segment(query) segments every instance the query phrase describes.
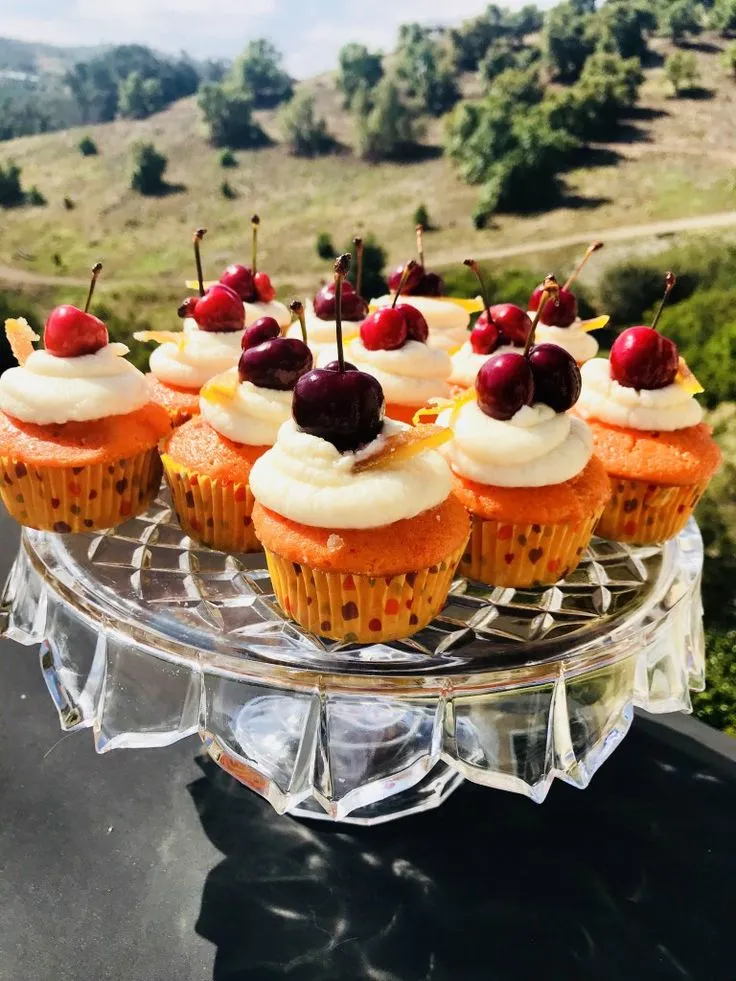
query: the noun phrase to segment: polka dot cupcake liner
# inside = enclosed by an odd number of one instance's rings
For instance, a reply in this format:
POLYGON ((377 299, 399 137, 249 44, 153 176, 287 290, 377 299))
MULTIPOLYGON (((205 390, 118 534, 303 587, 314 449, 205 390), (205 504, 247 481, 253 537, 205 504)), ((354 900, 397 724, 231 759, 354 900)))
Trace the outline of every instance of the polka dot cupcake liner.
POLYGON ((167 481, 171 489, 173 503, 181 526, 191 537, 215 549, 228 552, 252 552, 261 550, 261 545, 255 534, 251 515, 255 501, 248 484, 233 482, 227 483, 189 469, 176 462, 167 454, 162 454, 162 460, 167 481))
POLYGON ((458 549, 435 565, 400 575, 375 577, 317 570, 288 560, 265 548, 268 567, 277 600, 283 611, 309 632, 337 640, 365 643, 395 640, 409 636, 428 624, 443 607, 462 551, 458 549))
POLYGON ((708 480, 693 484, 681 486, 651 483, 612 476, 610 476, 612 495, 595 530, 597 536, 615 541, 642 545, 659 544, 676 536, 684 527, 708 485, 708 480))
POLYGON ((459 572, 464 576, 493 586, 521 588, 548 585, 565 578, 579 563, 591 539, 593 530, 600 515, 600 510, 577 526, 565 523, 531 524, 514 524, 485 518, 471 513, 471 537, 459 563, 459 572))
POLYGON ((162 469, 158 449, 152 449, 131 458, 80 467, 36 467, 17 459, 0 456, 0 495, 10 515, 22 525, 40 530, 64 533, 93 531, 114 527, 144 511, 158 492, 161 484, 162 469))

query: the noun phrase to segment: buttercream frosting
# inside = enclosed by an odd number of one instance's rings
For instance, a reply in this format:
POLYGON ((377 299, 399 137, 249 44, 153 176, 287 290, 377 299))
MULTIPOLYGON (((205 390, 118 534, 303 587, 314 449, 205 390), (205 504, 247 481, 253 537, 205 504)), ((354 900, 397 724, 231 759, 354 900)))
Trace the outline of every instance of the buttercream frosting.
MULTIPOLYGON (((281 425, 290 418, 293 395, 292 390, 278 390, 255 386, 249 380, 238 384, 232 399, 218 399, 200 398, 200 410, 202 418, 220 434, 237 443, 259 446, 269 446, 274 444, 281 425)), ((223 381, 228 382, 230 378, 237 377, 237 368, 223 374, 223 381)))
POLYGON ((470 341, 466 341, 462 346, 452 357, 452 372, 449 379, 451 384, 468 387, 474 384, 478 373, 483 364, 493 355, 508 353, 521 353, 523 348, 510 345, 501 346, 488 355, 478 354, 473 351, 470 341))
POLYGON ((266 316, 271 317, 283 328, 287 326, 290 322, 291 318, 290 312, 284 304, 276 300, 265 303, 263 302, 244 302, 245 318, 245 327, 249 327, 259 319, 266 316))
MULTIPOLYGON (((535 332, 535 343, 553 343, 563 348, 580 364, 596 356, 599 348, 598 343, 591 333, 582 329, 582 319, 578 316, 569 327, 560 327, 539 322, 535 332)), ((527 311, 532 321, 536 314, 532 311, 527 311)))
POLYGON ((150 371, 160 382, 197 391, 211 378, 237 365, 241 352, 242 331, 226 332, 214 332, 201 330, 193 318, 185 318, 180 342, 165 342, 152 352, 150 358, 150 371))
POLYGON ((422 406, 431 398, 449 396, 448 382, 452 367, 449 355, 445 352, 418 341, 409 340, 400 348, 393 350, 368 350, 359 338, 355 338, 346 348, 346 359, 359 369, 373 375, 381 383, 386 401, 407 406, 422 406))

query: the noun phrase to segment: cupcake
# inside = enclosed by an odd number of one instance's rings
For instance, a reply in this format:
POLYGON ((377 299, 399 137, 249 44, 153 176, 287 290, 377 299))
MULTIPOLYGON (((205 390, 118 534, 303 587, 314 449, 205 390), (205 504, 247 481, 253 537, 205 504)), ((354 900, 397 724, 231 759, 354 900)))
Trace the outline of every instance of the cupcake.
POLYGON ((512 304, 500 304, 490 305, 485 283, 475 260, 467 259, 464 264, 473 270, 479 281, 485 309, 476 322, 468 338, 451 357, 452 369, 449 380, 452 392, 456 393, 474 385, 479 370, 492 354, 513 352, 523 350, 531 325, 531 320, 524 310, 512 304))
MULTIPOLYGON (((334 280, 320 288, 313 301, 306 304, 306 327, 317 365, 323 367, 337 358, 335 313, 336 307, 336 285, 334 280)), ((357 256, 357 274, 355 286, 347 280, 342 281, 341 290, 342 338, 345 344, 358 336, 360 325, 368 314, 368 305, 361 295, 362 277, 363 241, 359 238, 354 238, 357 256)), ((286 336, 299 337, 301 330, 300 325, 295 321, 286 336)))
MULTIPOLYGON (((459 299, 443 295, 445 287, 442 278, 436 273, 427 272, 424 265, 423 228, 417 225, 417 243, 419 262, 413 264, 411 272, 402 285, 402 298, 404 303, 413 307, 421 313, 430 328, 429 345, 450 353, 454 352, 466 342, 471 315, 482 310, 484 305, 480 301, 459 299)), ((401 264, 389 276, 389 293, 370 302, 372 310, 392 305, 407 267, 401 264)))
POLYGON ((110 344, 105 324, 88 312, 98 265, 84 310, 64 304, 51 312, 44 329, 44 349, 34 350, 33 343, 39 339, 23 319, 6 321, 6 333, 19 366, 9 369, 0 378, 0 495, 9 513, 21 524, 41 530, 68 533, 110 528, 144 511, 159 489, 162 472, 157 443, 171 428, 166 412, 151 402, 144 375, 123 357, 129 350, 122 344, 110 344))
MULTIPOLYGON (((580 365, 595 357, 599 348, 597 341, 591 336, 591 332, 605 327, 610 319, 607 315, 584 321, 578 316, 578 301, 570 288, 588 260, 594 253, 603 247, 603 243, 599 241, 590 245, 576 268, 559 292, 557 302, 547 301, 543 307, 541 317, 536 330, 536 338, 539 343, 552 343, 564 348, 580 365)), ((532 318, 539 308, 545 284, 539 284, 532 293, 528 304, 529 314, 532 318)))
MULTIPOLYGON (((349 366, 342 357, 339 300, 337 306, 338 360, 334 367, 314 370, 302 376, 295 386, 291 418, 279 431, 275 446, 256 461, 249 478, 256 503, 253 512, 254 528, 264 547, 276 598, 283 611, 310 632, 346 642, 381 642, 405 637, 424 627, 442 608, 468 534, 468 516, 452 493, 451 475, 443 457, 432 448, 448 437, 436 426, 411 429, 384 417, 384 396, 376 378, 349 366)), ((350 258, 345 255, 336 261, 337 296, 350 258)))
MULTIPOLYGON (((445 351, 429 346, 429 329, 426 321, 420 312, 408 304, 396 303, 392 306, 373 311, 360 325, 359 336, 346 345, 348 361, 360 370, 373 375, 380 383, 387 402, 386 413, 391 419, 411 423, 417 411, 425 406, 430 399, 446 399, 450 392, 448 381, 452 368, 449 355, 445 351)), ((401 284, 395 298, 400 296, 401 284)), ((406 270, 413 268, 411 262, 406 270)))
MULTIPOLYGON (((613 344, 610 359, 594 359, 582 367, 583 388, 576 412, 586 420, 592 432, 595 450, 610 478, 612 497, 597 526, 596 535, 618 541, 645 545, 661 543, 681 532, 721 461, 720 451, 703 419, 703 410, 693 396, 702 390, 679 355, 676 345, 655 330, 662 304, 652 326, 635 326, 624 331, 613 344)), ((666 296, 676 280, 668 273, 666 296)))
POLYGON ((180 524, 190 536, 212 547, 229 552, 247 552, 261 549, 252 524, 253 499, 249 484, 252 465, 275 443, 280 426, 290 418, 293 387, 299 377, 312 368, 312 353, 302 340, 281 337, 278 325, 268 317, 245 330, 242 354, 237 367, 211 380, 201 390, 199 415, 175 430, 162 448, 163 465, 180 524))
POLYGON ((199 390, 211 378, 237 365, 245 319, 243 305, 237 293, 225 284, 216 283, 207 288, 203 284, 199 244, 207 230, 199 228, 194 235, 194 245, 199 285, 199 297, 190 297, 179 306, 178 313, 183 320, 183 331, 177 332, 144 331, 133 334, 136 340, 162 342, 150 355, 148 382, 151 399, 167 410, 173 425, 177 426, 199 413, 199 390))
POLYGON ((243 302, 245 317, 245 326, 249 327, 263 317, 271 317, 283 329, 287 328, 291 319, 287 307, 275 299, 275 290, 268 275, 257 270, 257 250, 260 219, 258 215, 253 215, 251 219, 252 227, 252 264, 250 268, 239 264, 230 264, 221 276, 219 282, 227 286, 236 292, 243 302))
POLYGON ((453 471, 455 493, 471 514, 471 536, 458 568, 463 575, 494 586, 524 588, 554 583, 568 575, 579 563, 610 494, 606 472, 593 453, 593 438, 585 423, 569 414, 580 392, 580 370, 571 355, 553 344, 533 345, 533 328, 525 351, 494 354, 481 367, 472 393, 441 413, 437 422, 452 429, 452 440, 442 448, 453 471))

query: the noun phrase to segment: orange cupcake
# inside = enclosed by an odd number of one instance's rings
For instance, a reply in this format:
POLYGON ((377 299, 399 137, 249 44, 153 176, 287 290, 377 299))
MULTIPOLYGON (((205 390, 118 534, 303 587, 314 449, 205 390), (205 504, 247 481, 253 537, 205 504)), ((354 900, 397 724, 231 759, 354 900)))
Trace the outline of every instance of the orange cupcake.
POLYGON ((200 399, 200 415, 183 424, 172 433, 162 449, 163 464, 180 524, 190 536, 216 549, 231 552, 257 551, 261 548, 252 523, 253 498, 249 484, 251 468, 257 459, 274 443, 280 426, 290 417, 292 390, 298 378, 312 367, 312 356, 306 344, 296 339, 280 337, 278 324, 264 327, 262 321, 245 331, 239 367, 212 379, 203 387, 200 399))
MULTIPOLYGON (((336 311, 338 363, 334 369, 317 369, 302 376, 295 386, 291 420, 281 426, 275 446, 255 462, 249 478, 256 503, 253 514, 257 534, 263 544, 276 597, 283 611, 310 632, 349 642, 379 642, 405 637, 427 624, 443 605, 468 534, 468 516, 452 494, 450 469, 434 448, 449 435, 435 427, 411 429, 384 417, 384 399, 380 384, 371 375, 346 366, 342 356, 340 303, 336 311)), ((336 263, 337 296, 350 259, 344 255, 336 263)))
POLYGON ((68 533, 112 527, 144 510, 160 488, 161 473, 157 443, 171 428, 166 412, 150 402, 144 376, 123 357, 128 348, 120 344, 108 344, 106 325, 86 312, 67 305, 54 309, 45 326, 43 350, 33 350, 33 341, 38 339, 24 320, 7 320, 6 331, 19 365, 0 376, 0 495, 10 514, 23 525, 42 530, 68 533))
MULTIPOLYGON (((583 389, 576 412, 590 424, 596 453, 608 472, 613 493, 596 529, 597 536, 638 544, 659 544, 677 535, 684 527, 720 463, 721 453, 703 419, 703 410, 693 395, 702 390, 677 352, 675 344, 654 329, 662 306, 652 327, 632 327, 620 334, 612 348, 610 360, 593 359, 582 368, 583 389)), ((674 284, 674 277, 668 273, 666 297, 674 284)))

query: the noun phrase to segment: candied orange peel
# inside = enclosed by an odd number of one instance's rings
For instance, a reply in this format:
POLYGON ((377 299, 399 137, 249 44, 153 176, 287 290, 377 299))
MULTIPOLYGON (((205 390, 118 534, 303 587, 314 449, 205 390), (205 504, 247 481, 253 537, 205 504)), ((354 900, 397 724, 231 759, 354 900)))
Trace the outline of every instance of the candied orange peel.
MULTIPOLYGON (((480 297, 472 298, 461 298, 449 296, 431 297, 421 297, 417 295, 417 299, 425 298, 434 299, 440 302, 446 302, 458 306, 470 314, 480 312, 485 308, 480 297)), ((411 304, 412 295, 402 295, 399 302, 411 304)), ((369 305, 369 311, 374 312, 382 308, 377 304, 372 301, 369 305)))
POLYGON ((150 331, 138 331, 133 334, 134 339, 141 342, 154 342, 159 344, 168 343, 175 343, 181 349, 185 346, 186 340, 186 335, 181 331, 174 331, 152 330, 150 331))
POLYGON ((215 376, 208 381, 202 388, 200 392, 200 396, 207 401, 216 404, 227 404, 234 399, 238 389, 239 379, 236 370, 231 370, 215 376))
POLYGON ((678 370, 674 382, 684 389, 689 395, 695 395, 703 392, 704 388, 690 369, 684 359, 680 356, 679 361, 678 370))
POLYGON ((436 449, 450 439, 452 434, 450 430, 436 425, 420 425, 400 431, 385 438, 370 456, 364 456, 353 465, 353 473, 387 468, 399 462, 403 462, 426 451, 436 449))
POLYGON ((32 329, 24 317, 5 319, 5 333, 13 355, 22 367, 34 351, 34 342, 41 339, 32 329))
MULTIPOLYGON (((186 288, 192 290, 199 291, 199 284, 197 280, 186 280, 185 283, 186 288)), ((205 281, 203 285, 206 291, 218 283, 218 281, 205 281)))
POLYGON ((438 414, 450 409, 451 413, 449 423, 450 427, 455 420, 460 408, 477 397, 474 385, 461 392, 451 399, 433 398, 428 405, 421 408, 414 414, 412 422, 416 426, 421 425, 423 418, 436 418, 438 414))
POLYGON ((581 321, 580 325, 580 329, 585 332, 591 332, 603 328, 609 323, 610 317, 609 315, 603 315, 590 319, 581 321))

